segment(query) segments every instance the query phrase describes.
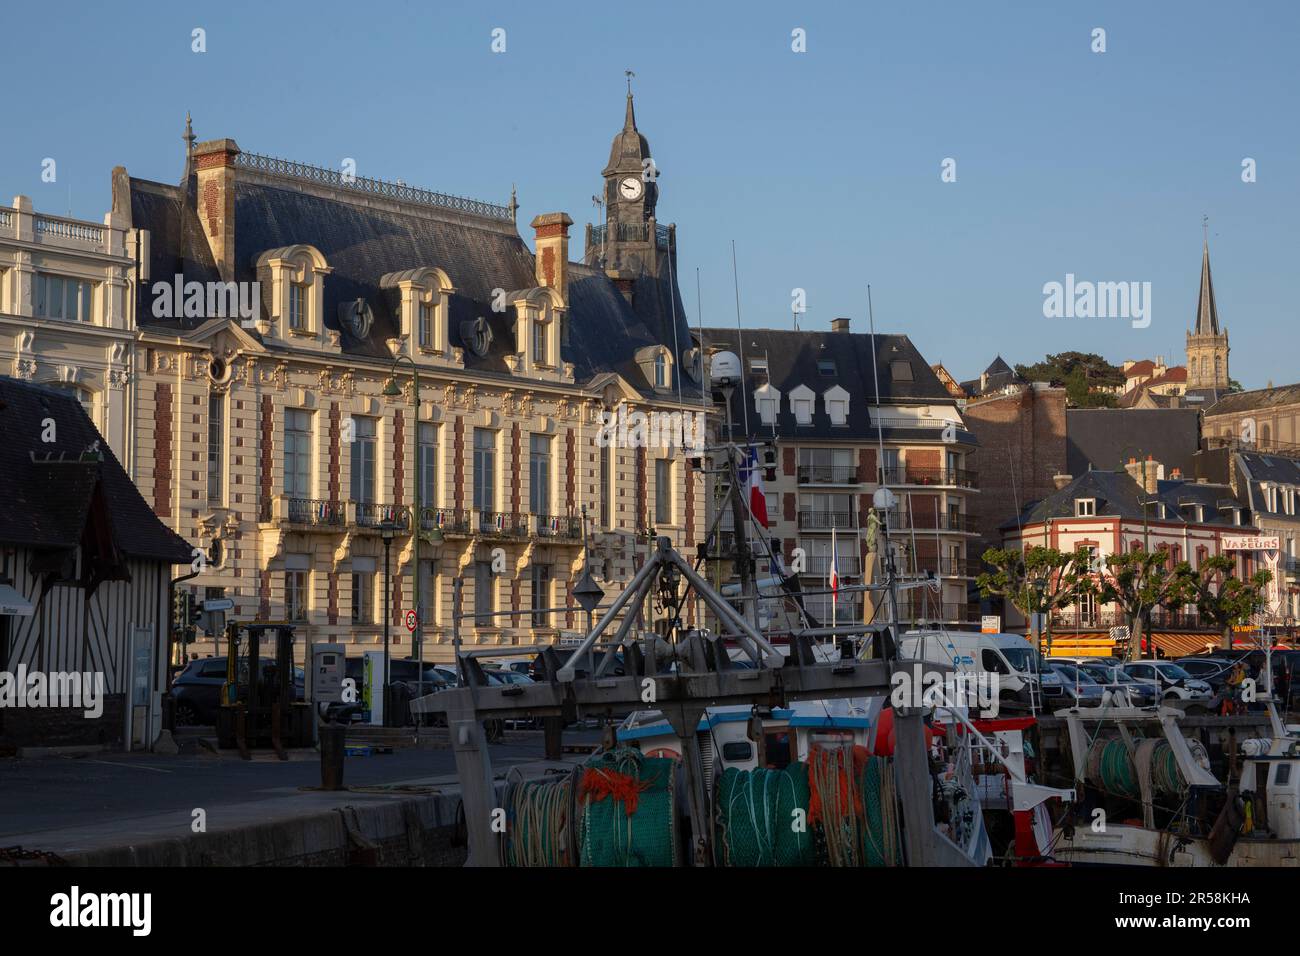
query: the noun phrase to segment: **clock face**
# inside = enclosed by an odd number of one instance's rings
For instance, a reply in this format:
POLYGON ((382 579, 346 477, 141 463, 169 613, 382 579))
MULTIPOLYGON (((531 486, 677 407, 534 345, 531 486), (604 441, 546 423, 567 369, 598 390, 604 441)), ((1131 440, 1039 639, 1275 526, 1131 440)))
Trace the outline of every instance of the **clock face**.
POLYGON ((637 199, 641 196, 643 188, 641 180, 635 177, 626 177, 619 182, 619 193, 622 198, 633 200, 637 199))

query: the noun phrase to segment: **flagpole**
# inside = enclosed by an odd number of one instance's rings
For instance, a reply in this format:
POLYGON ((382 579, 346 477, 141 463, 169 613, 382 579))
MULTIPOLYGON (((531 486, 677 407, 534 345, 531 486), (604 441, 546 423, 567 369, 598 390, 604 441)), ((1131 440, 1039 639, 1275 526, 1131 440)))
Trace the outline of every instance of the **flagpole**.
POLYGON ((836 638, 835 630, 837 626, 838 576, 837 531, 833 525, 831 538, 832 550, 830 566, 831 570, 830 575, 832 596, 832 645, 834 645, 836 638))

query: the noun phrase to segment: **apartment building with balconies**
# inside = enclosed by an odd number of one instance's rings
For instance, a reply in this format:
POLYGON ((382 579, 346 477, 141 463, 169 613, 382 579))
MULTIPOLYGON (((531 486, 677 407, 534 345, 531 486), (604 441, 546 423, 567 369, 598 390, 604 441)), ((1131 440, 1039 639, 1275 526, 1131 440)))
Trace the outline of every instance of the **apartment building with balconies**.
MULTIPOLYGON (((883 485, 895 495, 895 507, 874 517, 887 526, 897 568, 907 575, 933 574, 937 587, 905 590, 900 613, 907 619, 962 625, 978 621, 969 589, 977 572, 967 548, 977 532, 971 504, 979 493, 978 475, 970 468, 977 441, 963 421, 957 402, 906 335, 851 333, 848 319, 835 319, 830 332, 707 328, 698 333, 706 352, 731 351, 742 360, 745 383, 732 396, 729 427, 734 441, 773 442, 777 452, 777 481, 764 483, 771 536, 788 568, 795 567, 796 549, 801 549, 803 590, 824 590, 832 556, 832 531, 840 577, 853 585, 876 574, 876 555, 867 548, 875 491, 883 485)), ((859 593, 841 597, 837 620, 864 620, 875 610, 859 593)), ((819 620, 831 619, 829 595, 807 596, 807 609, 819 620)), ((735 533, 729 516, 723 513, 719 526, 727 533, 735 533)), ((729 423, 719 422, 720 435, 726 438, 729 423)))

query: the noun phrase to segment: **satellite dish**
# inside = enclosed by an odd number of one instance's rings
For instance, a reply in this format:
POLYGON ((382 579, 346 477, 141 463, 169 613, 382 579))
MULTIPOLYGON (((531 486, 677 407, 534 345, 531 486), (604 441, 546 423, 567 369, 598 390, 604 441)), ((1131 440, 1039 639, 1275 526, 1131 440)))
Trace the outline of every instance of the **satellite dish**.
POLYGON ((889 510, 894 508, 897 503, 897 497, 887 488, 879 487, 873 495, 873 506, 879 511, 889 510))
POLYGON ((721 351, 712 356, 709 367, 709 376, 713 387, 720 388, 734 387, 741 384, 742 376, 740 360, 736 354, 728 351, 721 351))
POLYGON ((701 349, 692 347, 684 350, 681 356, 681 364, 683 370, 693 382, 702 382, 704 375, 704 357, 701 349))

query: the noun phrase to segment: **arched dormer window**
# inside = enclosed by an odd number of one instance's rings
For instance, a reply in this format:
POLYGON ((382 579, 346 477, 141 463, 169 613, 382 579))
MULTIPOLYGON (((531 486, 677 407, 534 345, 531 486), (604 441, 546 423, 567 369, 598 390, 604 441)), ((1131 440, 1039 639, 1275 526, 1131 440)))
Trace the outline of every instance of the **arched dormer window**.
POLYGON ((323 278, 332 271, 322 254, 313 246, 301 244, 265 251, 254 262, 259 274, 269 269, 271 289, 270 302, 271 315, 259 322, 261 333, 282 337, 320 338, 324 335, 323 278))
POLYGON ((647 381, 653 388, 666 390, 672 387, 672 379, 673 359, 669 350, 661 345, 654 345, 639 349, 636 354, 636 361, 647 381))
POLYGON ((404 350, 414 358, 420 355, 433 356, 445 356, 449 348, 449 334, 450 296, 456 291, 446 273, 436 267, 423 267, 384 275, 380 281, 380 288, 397 291, 396 313, 400 324, 400 336, 404 341, 404 350))
POLYGON ((508 292, 505 300, 515 306, 515 371, 528 375, 555 371, 560 365, 561 327, 564 323, 565 310, 563 300, 557 291, 546 286, 508 292))

